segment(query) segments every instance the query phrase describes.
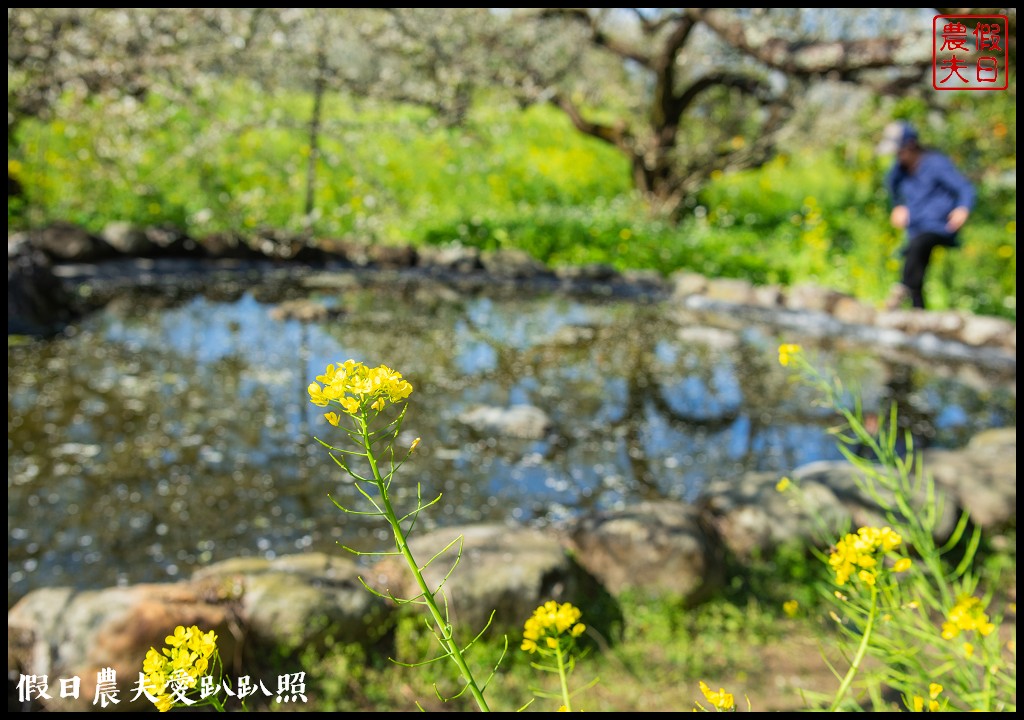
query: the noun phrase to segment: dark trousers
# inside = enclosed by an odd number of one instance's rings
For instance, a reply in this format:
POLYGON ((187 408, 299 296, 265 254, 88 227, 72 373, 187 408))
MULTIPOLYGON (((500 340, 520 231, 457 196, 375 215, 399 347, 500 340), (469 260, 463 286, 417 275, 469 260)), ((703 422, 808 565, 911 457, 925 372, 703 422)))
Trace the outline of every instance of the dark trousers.
POLYGON ((952 242, 951 237, 935 233, 922 233, 911 238, 904 252, 904 263, 901 282, 908 290, 913 307, 925 309, 925 302, 923 294, 925 275, 934 248, 939 245, 950 246, 952 242))

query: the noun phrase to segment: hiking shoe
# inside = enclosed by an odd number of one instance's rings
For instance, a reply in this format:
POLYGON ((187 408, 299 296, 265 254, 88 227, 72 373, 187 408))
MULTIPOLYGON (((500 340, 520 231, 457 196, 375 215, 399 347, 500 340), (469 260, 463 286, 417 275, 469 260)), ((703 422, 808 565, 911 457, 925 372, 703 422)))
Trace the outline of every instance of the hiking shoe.
POLYGON ((895 284, 884 304, 885 311, 893 311, 899 309, 910 298, 910 294, 907 288, 901 284, 895 284))

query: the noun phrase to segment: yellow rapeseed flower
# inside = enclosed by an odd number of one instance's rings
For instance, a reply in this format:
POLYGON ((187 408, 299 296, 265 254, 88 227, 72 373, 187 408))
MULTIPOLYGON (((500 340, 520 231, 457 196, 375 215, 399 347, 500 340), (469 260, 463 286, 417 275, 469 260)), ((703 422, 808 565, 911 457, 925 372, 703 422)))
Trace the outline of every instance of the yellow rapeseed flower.
POLYGON ((721 687, 717 692, 711 690, 709 686, 704 681, 700 681, 699 686, 706 699, 717 709, 721 711, 733 710, 734 706, 734 698, 732 694, 728 693, 721 687))
POLYGON ((187 627, 177 626, 172 634, 165 637, 166 647, 159 651, 151 647, 143 662, 143 684, 155 697, 154 703, 161 712, 170 710, 175 704, 174 696, 168 690, 171 683, 190 689, 195 688, 199 683, 199 679, 207 673, 211 659, 216 652, 216 635, 214 631, 204 633, 196 626, 187 627))
MULTIPOLYGON (((929 686, 929 698, 927 708, 928 712, 937 712, 941 709, 938 697, 943 691, 943 686, 937 683, 931 683, 929 686)), ((916 695, 912 697, 911 706, 913 712, 925 712, 925 700, 922 696, 916 695)))
POLYGON ((585 631, 585 625, 579 622, 582 612, 570 603, 560 603, 550 600, 538 607, 524 625, 524 639, 521 646, 522 650, 532 653, 543 647, 557 649, 563 635, 574 639, 585 631), (543 638, 543 645, 539 644, 543 638))
POLYGON ((962 632, 976 631, 983 636, 991 634, 995 628, 984 611, 984 607, 978 598, 971 596, 962 596, 947 616, 946 622, 942 625, 942 638, 947 640, 955 638, 962 632))
POLYGON ((783 609, 786 615, 790 617, 795 617, 798 611, 799 605, 798 601, 794 600, 789 600, 783 603, 783 609))
POLYGON ((830 554, 829 564, 836 573, 836 583, 842 586, 854 575, 870 587, 875 584, 880 556, 896 549, 902 542, 902 538, 890 528, 861 527, 856 534, 848 534, 836 544, 835 550, 830 554))
POLYGON ((779 361, 782 366, 788 366, 792 359, 802 351, 802 347, 797 344, 783 344, 779 346, 779 361))
MULTIPOLYGON (((337 365, 329 364, 323 374, 316 376, 317 381, 308 386, 307 391, 313 404, 324 407, 332 403, 339 405, 347 414, 356 415, 368 408, 380 412, 388 402, 396 403, 407 398, 413 390, 412 385, 405 380, 400 373, 384 365, 372 368, 351 359, 337 365)), ((330 414, 327 414, 328 421, 336 425, 330 414)))

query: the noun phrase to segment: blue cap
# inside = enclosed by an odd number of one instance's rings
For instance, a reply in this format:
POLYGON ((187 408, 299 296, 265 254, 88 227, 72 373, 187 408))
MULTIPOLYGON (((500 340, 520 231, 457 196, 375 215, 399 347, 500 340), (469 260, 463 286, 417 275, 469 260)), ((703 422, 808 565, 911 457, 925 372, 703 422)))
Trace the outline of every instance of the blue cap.
POLYGON ((903 121, 890 123, 884 130, 882 139, 876 147, 876 152, 880 154, 891 154, 904 147, 910 144, 917 144, 919 135, 916 130, 910 123, 903 121))

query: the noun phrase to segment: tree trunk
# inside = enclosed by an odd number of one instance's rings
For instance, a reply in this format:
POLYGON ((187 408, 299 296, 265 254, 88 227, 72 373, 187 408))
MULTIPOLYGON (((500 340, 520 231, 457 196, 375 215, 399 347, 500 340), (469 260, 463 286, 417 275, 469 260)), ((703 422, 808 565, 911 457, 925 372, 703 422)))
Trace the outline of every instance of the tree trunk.
POLYGON ((322 108, 327 82, 327 63, 326 50, 321 36, 321 42, 317 51, 316 73, 313 90, 313 107, 310 121, 309 144, 309 154, 307 166, 306 195, 304 209, 305 224, 309 230, 313 222, 313 215, 315 208, 316 175, 319 156, 319 142, 322 119, 322 108))
POLYGON ((672 156, 674 147, 659 145, 647 153, 629 152, 632 169, 633 186, 647 201, 653 214, 664 217, 674 222, 679 220, 679 212, 683 205, 684 198, 681 189, 683 184, 677 175, 672 156))

